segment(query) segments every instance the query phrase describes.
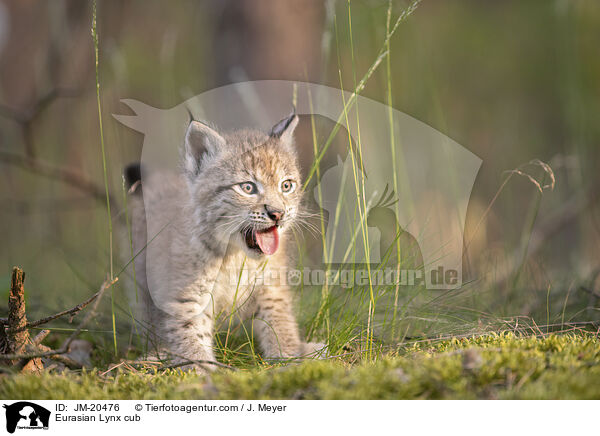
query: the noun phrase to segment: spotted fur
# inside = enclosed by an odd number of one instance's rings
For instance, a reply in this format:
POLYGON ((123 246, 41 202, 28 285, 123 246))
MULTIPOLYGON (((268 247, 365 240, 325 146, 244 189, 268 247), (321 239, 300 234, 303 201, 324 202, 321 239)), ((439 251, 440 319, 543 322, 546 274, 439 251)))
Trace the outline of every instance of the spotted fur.
POLYGON ((213 334, 223 320, 251 320, 253 333, 257 338, 265 358, 277 358, 310 355, 325 349, 324 344, 303 342, 293 315, 291 294, 286 284, 261 284, 260 278, 271 271, 281 274, 289 263, 288 250, 291 228, 297 220, 301 203, 301 182, 293 136, 299 117, 293 115, 276 124, 269 134, 253 130, 243 130, 223 135, 204 124, 192 120, 186 134, 181 173, 174 176, 155 174, 143 180, 143 201, 138 189, 130 198, 134 252, 142 251, 135 261, 142 313, 160 348, 179 360, 214 361, 213 334), (259 230, 274 224, 270 210, 277 210, 283 215, 277 222, 280 241, 278 250, 270 256, 249 247, 244 238, 243 229, 259 230), (159 236, 147 236, 144 203, 160 216, 154 217, 163 229, 159 236), (257 195, 246 195, 240 186, 245 182, 252 182, 258 190, 257 195), (147 264, 145 247, 150 239, 157 255, 147 264), (232 283, 231 276, 239 277, 242 268, 247 277, 256 278, 245 283, 232 283), (284 180, 291 180, 296 184, 293 192, 284 194, 281 187, 284 180), (152 292, 148 291, 148 272, 156 278, 152 292))

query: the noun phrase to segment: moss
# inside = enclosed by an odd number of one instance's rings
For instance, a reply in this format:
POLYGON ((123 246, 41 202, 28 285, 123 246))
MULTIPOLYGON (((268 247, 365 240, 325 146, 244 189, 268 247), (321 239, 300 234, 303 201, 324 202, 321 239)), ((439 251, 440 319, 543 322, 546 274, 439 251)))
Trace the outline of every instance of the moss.
POLYGON ((459 339, 415 345, 371 362, 352 365, 342 360, 308 361, 301 364, 267 368, 256 368, 234 372, 219 370, 206 377, 179 371, 122 372, 111 375, 100 376, 98 371, 61 375, 57 374, 4 376, 0 385, 0 394, 3 398, 28 399, 279 399, 451 399, 486 398, 533 399, 600 398, 600 341, 595 335, 551 335, 541 339, 534 337, 518 337, 509 333, 466 339, 459 339))

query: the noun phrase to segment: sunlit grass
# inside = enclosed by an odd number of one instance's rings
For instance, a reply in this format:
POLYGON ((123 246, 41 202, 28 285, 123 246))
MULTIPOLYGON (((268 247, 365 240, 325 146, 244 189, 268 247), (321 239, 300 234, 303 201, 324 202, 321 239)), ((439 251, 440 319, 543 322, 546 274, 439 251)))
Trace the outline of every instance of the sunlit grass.
MULTIPOLYGON (((362 236, 352 241, 346 249, 347 264, 334 266, 327 261, 334 249, 326 245, 324 210, 318 216, 325 269, 333 268, 337 273, 344 268, 351 268, 353 272, 361 268, 367 268, 367 285, 347 288, 333 285, 301 288, 299 305, 302 309, 298 315, 301 328, 308 340, 326 341, 330 355, 341 355, 350 350, 361 355, 360 360, 377 360, 386 354, 390 347, 400 342, 444 335, 462 335, 505 326, 506 318, 492 312, 469 308, 465 300, 471 298, 480 298, 487 290, 478 289, 476 284, 466 282, 462 289, 445 292, 427 290, 423 285, 403 286, 396 285, 388 286, 373 283, 373 276, 389 265, 399 270, 418 261, 403 254, 400 238, 404 233, 396 221, 394 244, 389 247, 381 263, 352 264, 353 251, 361 243, 368 257, 367 220, 370 205, 365 193, 365 174, 361 171, 362 151, 360 133, 354 145, 349 132, 347 138, 348 157, 352 162, 349 180, 354 185, 356 198, 355 227, 362 230, 362 236)), ((419 2, 415 1, 393 21, 391 2, 387 9, 384 41, 376 57, 359 81, 357 74, 352 37, 352 9, 347 6, 347 36, 340 35, 334 17, 340 88, 344 89, 341 72, 343 67, 339 53, 341 39, 346 38, 351 50, 353 85, 349 100, 342 92, 343 110, 338 119, 348 124, 359 121, 357 98, 375 71, 385 62, 385 83, 389 109, 389 121, 391 132, 394 128, 392 112, 391 38, 398 27, 415 9, 419 2), (350 109, 355 110, 356 120, 350 116, 350 109)), ((222 332, 216 336, 215 349, 220 359, 231 365, 256 365, 261 362, 260 353, 256 353, 251 323, 243 323, 234 311, 217 330, 222 332)), ((315 119, 310 117, 314 159, 304 186, 305 190, 316 185, 317 195, 321 195, 318 181, 322 173, 321 166, 325 154, 340 135, 340 123, 336 122, 324 141, 319 141, 315 119)), ((406 165, 403 159, 401 144, 394 143, 394 135, 390 135, 390 147, 394 170, 393 192, 404 189, 396 174, 406 165)), ((546 325, 551 323, 549 300, 544 311, 546 325)), ((339 198, 335 216, 327 217, 337 222, 342 199, 339 198)), ((305 257, 300 253, 297 269, 303 270, 305 257)), ((523 235, 531 235, 531 226, 526 226, 523 235)), ((535 200, 532 204, 533 211, 538 211, 535 200)), ((500 192, 506 186, 506 182, 501 185, 500 192)))
POLYGON ((335 399, 600 399, 600 368, 597 364, 600 353, 600 343, 596 335, 576 334, 552 335, 540 338, 533 336, 521 337, 508 333, 469 338, 419 342, 403 349, 394 350, 378 361, 353 364, 352 356, 329 361, 307 361, 299 365, 264 365, 234 372, 219 369, 206 377, 174 370, 159 371, 152 365, 122 364, 111 369, 88 371, 76 376, 72 374, 19 375, 6 380, 0 386, 0 395, 4 398, 35 399, 335 399))
MULTIPOLYGON (((109 255, 109 276, 111 280, 114 278, 113 265, 113 230, 111 209, 106 155, 104 139, 104 132, 102 120, 101 100, 99 74, 99 46, 97 28, 97 7, 96 0, 94 0, 92 12, 92 25, 91 32, 94 46, 95 62, 95 78, 97 105, 98 112, 99 130, 104 184, 106 195, 106 205, 108 221, 109 255)), ((114 350, 115 356, 118 352, 116 326, 114 303, 114 287, 111 287, 111 304, 112 322, 114 346, 114 350)))
MULTIPOLYGON (((379 264, 351 265, 352 270, 368 268, 368 285, 347 288, 336 286, 299 288, 298 317, 301 329, 307 339, 327 342, 332 358, 326 362, 312 362, 284 368, 264 360, 256 348, 251 323, 241 323, 234 311, 220 327, 214 342, 218 360, 242 370, 238 373, 218 372, 214 378, 219 398, 265 397, 346 398, 353 396, 367 398, 443 398, 488 397, 490 391, 501 397, 519 398, 590 397, 597 397, 594 367, 590 364, 599 354, 583 352, 585 364, 580 365, 573 357, 586 336, 564 336, 557 339, 485 338, 459 342, 449 340, 508 329, 520 334, 545 334, 550 331, 570 329, 574 322, 597 318, 597 309, 579 289, 581 279, 575 278, 569 283, 557 283, 539 290, 526 288, 527 270, 526 258, 534 224, 539 217, 542 194, 534 189, 524 217, 517 229, 521 234, 518 270, 500 284, 484 280, 465 283, 461 289, 449 291, 430 291, 421 286, 379 286, 371 278, 388 265, 399 269, 419 263, 400 242, 404 233, 396 221, 394 243, 379 264), (461 347, 480 347, 484 343, 488 349, 478 352, 485 363, 493 368, 485 381, 473 381, 460 365, 461 347), (544 358, 565 358, 581 371, 569 382, 569 370, 544 367, 540 352, 552 342, 568 350, 544 354, 544 358), (409 373, 416 384, 408 390, 394 377, 409 373), (413 359, 431 372, 419 372, 409 359, 413 359), (335 384, 335 380, 347 377, 351 384, 335 384), (443 372, 443 364, 452 368, 453 374, 443 372), (535 368, 521 362, 533 359, 535 368), (388 391, 383 382, 392 383, 388 391), (494 359, 499 349, 502 358, 494 359), (538 374, 536 365, 545 370, 538 374), (488 350, 492 343, 497 350, 488 350)), ((341 6, 349 16, 339 19, 347 28, 338 32, 338 18, 334 18, 340 88, 344 88, 341 72, 351 71, 352 86, 344 85, 351 92, 337 121, 357 122, 359 110, 357 99, 376 72, 383 70, 386 101, 389 106, 389 129, 393 132, 393 98, 409 85, 392 80, 392 36, 417 5, 416 0, 394 21, 391 1, 387 10, 383 43, 376 55, 355 52, 351 4, 341 6), (361 77, 356 60, 369 56, 374 59, 361 77), (344 64, 339 50, 342 45, 350 46, 351 65, 344 64)), ((113 378, 112 373, 97 378, 95 372, 74 380, 53 376, 44 376, 41 395, 51 395, 51 386, 58 396, 99 398, 125 396, 175 397, 210 396, 202 379, 173 371, 157 374, 133 371, 113 378)), ((134 320, 126 301, 113 293, 105 314, 110 314, 111 330, 106 329, 108 322, 103 318, 83 336, 96 345, 95 364, 104 370, 124 356, 136 357, 152 348, 143 338, 151 327, 134 320)), ((365 193, 364 175, 361 171, 362 146, 359 134, 356 145, 348 135, 346 147, 352 162, 352 173, 347 175, 356 190, 356 228, 366 235, 368 203, 365 193)), ((326 154, 343 134, 339 122, 321 140, 315 118, 310 117, 314 161, 304 185, 307 191, 320 179, 326 154)), ((94 5, 93 35, 96 60, 96 87, 106 202, 109 224, 109 270, 113 276, 112 218, 100 100, 95 2, 94 5)), ((406 187, 397 176, 406 165, 400 144, 395 143, 391 133, 390 151, 394 170, 392 189, 397 193, 406 187)), ((25 393, 42 388, 32 378, 13 379, 2 392, 12 396, 19 388, 25 393)), ((324 213, 317 215, 326 269, 341 270, 344 266, 329 266, 328 258, 334 247, 326 247, 324 213)), ((479 226, 511 179, 512 173, 501 184, 474 231, 486 230, 479 226)), ((347 257, 350 262, 357 245, 368 247, 368 241, 361 237, 347 247, 347 257)), ((93 282, 89 275, 69 267, 83 283, 93 282)), ((54 341, 74 328, 55 327, 54 341)), ((129 234, 131 260, 115 275, 127 274, 126 268, 139 253, 133 253, 129 234)), ((298 269, 310 266, 300 252, 298 269)), ((581 328, 597 328, 591 321, 581 328)), ((127 218, 127 203, 124 195, 124 210, 127 218)))

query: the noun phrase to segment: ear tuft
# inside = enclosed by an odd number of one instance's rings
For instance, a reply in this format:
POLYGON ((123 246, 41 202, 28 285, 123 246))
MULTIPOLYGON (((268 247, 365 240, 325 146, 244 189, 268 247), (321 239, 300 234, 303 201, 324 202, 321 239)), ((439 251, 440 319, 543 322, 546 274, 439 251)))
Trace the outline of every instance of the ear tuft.
POLYGON ((294 112, 287 117, 278 122, 271 130, 269 135, 272 137, 279 138, 284 142, 291 142, 293 137, 293 133, 299 121, 299 118, 294 112))
POLYGON ((219 149, 225 145, 225 140, 220 134, 205 124, 197 121, 191 121, 186 132, 185 139, 185 144, 184 167, 189 176, 195 176, 199 173, 203 159, 208 154, 215 154, 219 149))

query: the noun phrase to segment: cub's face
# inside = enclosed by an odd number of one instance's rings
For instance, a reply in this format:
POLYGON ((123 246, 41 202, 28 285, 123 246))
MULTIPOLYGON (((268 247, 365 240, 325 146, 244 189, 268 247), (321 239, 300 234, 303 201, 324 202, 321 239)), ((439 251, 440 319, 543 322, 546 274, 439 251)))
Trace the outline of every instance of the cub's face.
POLYGON ((201 237, 221 242, 232 242, 250 257, 257 259, 276 254, 280 248, 281 236, 297 222, 301 200, 301 179, 292 138, 293 131, 299 119, 295 115, 278 123, 268 135, 254 131, 241 131, 222 136, 205 125, 192 123, 186 136, 186 148, 185 165, 197 227, 206 233, 201 237), (201 153, 193 153, 201 140, 203 144, 201 153))

